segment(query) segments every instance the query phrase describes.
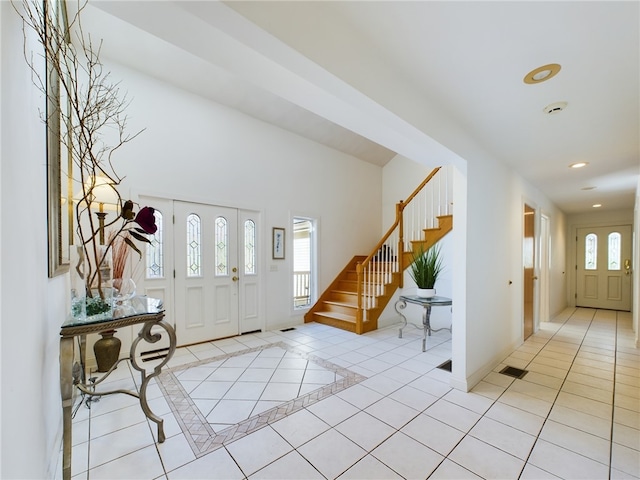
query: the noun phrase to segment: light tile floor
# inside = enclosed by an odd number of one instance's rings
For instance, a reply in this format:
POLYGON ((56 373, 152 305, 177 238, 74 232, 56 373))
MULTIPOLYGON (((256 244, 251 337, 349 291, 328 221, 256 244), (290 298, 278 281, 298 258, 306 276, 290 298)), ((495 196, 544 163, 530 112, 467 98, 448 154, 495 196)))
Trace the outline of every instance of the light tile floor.
MULTIPOLYGON (((152 410, 164 418, 166 442, 155 444, 156 426, 145 418, 135 398, 124 395, 105 396, 88 409, 81 405, 73 421, 73 478, 102 479, 427 479, 533 479, 556 478, 575 479, 640 478, 640 351, 634 347, 629 313, 586 309, 568 309, 526 341, 467 394, 448 387, 450 373, 436 367, 450 358, 450 334, 442 330, 428 339, 428 352, 422 353, 420 330, 407 328, 399 340, 396 326, 359 336, 318 324, 304 324, 290 331, 256 333, 179 349, 170 362, 171 370, 147 390, 152 410), (181 400, 190 399, 207 447, 199 450, 189 426, 175 405, 181 400), (529 370, 521 381, 498 372, 506 365, 529 370)), ((138 378, 126 367, 117 369, 110 387, 130 388, 138 378)))

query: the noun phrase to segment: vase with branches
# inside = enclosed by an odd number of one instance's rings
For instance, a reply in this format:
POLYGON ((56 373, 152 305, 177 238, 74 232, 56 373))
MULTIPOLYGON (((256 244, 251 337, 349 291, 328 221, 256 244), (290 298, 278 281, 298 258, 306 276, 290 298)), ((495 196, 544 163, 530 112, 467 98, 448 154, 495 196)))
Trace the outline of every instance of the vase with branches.
POLYGON ((76 12, 69 17, 65 2, 22 0, 21 4, 13 6, 22 19, 25 36, 25 59, 31 70, 34 84, 47 98, 47 110, 43 117, 49 133, 55 135, 70 158, 73 172, 67 172, 79 191, 74 200, 75 250, 79 260, 70 269, 82 279, 85 297, 94 299, 94 304, 108 304, 108 281, 112 275, 109 259, 115 240, 121 238, 125 245, 143 255, 136 242, 150 242, 147 236, 156 233, 154 209, 150 207, 139 207, 130 200, 123 200, 118 189, 123 179, 114 169, 113 156, 119 149, 139 135, 142 130, 132 134, 127 133, 127 109, 129 102, 100 60, 101 41, 97 43, 82 29, 81 14, 87 4, 86 0, 78 3, 76 12), (41 55, 46 66, 46 72, 42 72, 41 64, 27 48, 27 34, 29 30, 34 32, 43 49, 41 55), (117 212, 109 222, 98 197, 106 191, 112 199, 117 212), (52 91, 46 84, 53 77, 59 87, 52 91), (105 242, 105 231, 113 232, 105 242), (58 129, 52 129, 51 125, 59 125, 58 129))

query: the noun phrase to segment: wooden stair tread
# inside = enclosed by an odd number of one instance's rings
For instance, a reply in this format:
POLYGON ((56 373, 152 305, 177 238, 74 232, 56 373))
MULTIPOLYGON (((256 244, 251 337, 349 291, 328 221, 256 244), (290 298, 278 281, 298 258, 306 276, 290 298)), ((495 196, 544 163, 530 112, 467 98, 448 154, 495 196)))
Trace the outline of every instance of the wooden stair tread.
POLYGON ((352 323, 356 323, 356 317, 351 315, 344 314, 337 312, 318 311, 313 313, 315 314, 315 315, 332 318, 352 323))

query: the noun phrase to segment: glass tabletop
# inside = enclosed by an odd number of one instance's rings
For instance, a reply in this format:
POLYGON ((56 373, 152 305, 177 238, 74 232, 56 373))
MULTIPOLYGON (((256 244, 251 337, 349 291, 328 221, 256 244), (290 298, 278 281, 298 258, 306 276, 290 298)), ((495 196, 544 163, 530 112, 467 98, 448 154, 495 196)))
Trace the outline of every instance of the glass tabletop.
POLYGON ((98 319, 90 317, 83 319, 76 318, 71 315, 69 315, 61 327, 62 329, 71 327, 95 325, 138 315, 161 313, 164 309, 162 300, 145 296, 135 296, 122 305, 119 305, 114 308, 113 316, 110 318, 100 318, 98 319))
POLYGON ((416 295, 400 295, 399 300, 421 305, 452 305, 452 299, 447 297, 438 296, 428 297, 420 297, 416 295))

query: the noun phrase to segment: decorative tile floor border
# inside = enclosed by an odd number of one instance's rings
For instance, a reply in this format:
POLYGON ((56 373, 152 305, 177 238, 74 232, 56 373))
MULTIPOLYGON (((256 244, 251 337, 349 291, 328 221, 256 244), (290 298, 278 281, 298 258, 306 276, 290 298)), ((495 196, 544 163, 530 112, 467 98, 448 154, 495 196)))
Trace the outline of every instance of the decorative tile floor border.
POLYGON ((362 381, 367 377, 300 350, 284 342, 277 342, 222 355, 175 367, 163 372, 157 377, 159 386, 196 457, 201 457, 221 447, 285 417, 362 381), (334 382, 260 413, 216 433, 191 398, 174 373, 237 356, 260 351, 275 347, 279 347, 338 375, 342 378, 334 382))

